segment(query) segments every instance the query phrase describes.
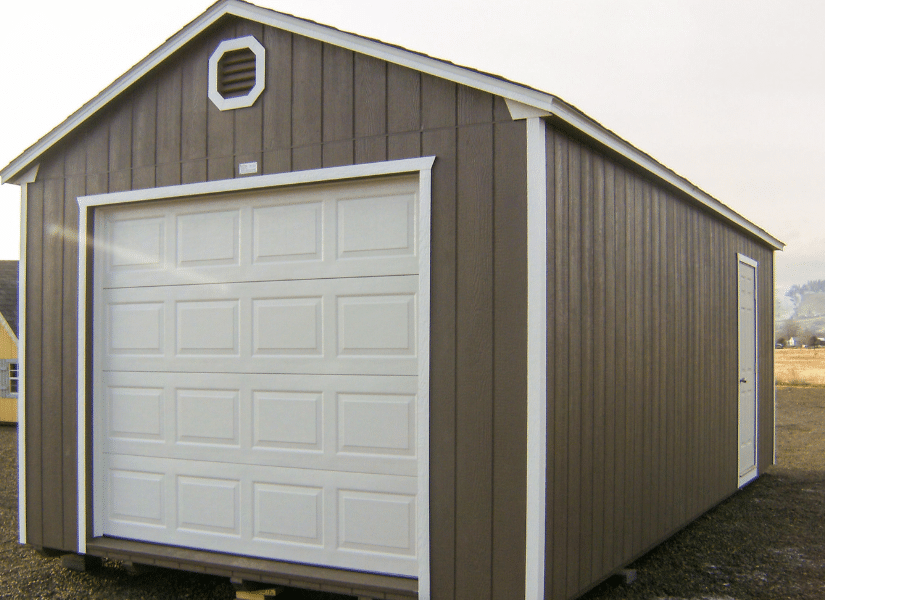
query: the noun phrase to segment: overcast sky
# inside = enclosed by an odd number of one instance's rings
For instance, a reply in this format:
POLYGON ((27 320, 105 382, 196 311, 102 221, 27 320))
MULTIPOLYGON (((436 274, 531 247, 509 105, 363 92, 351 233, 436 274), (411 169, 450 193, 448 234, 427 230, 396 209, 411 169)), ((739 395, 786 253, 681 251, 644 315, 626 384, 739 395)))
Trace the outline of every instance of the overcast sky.
MULTIPOLYGON (((552 4, 542 0, 452 0, 432 3, 419 0, 261 0, 258 4, 503 76, 561 97, 786 243, 785 251, 776 255, 779 288, 825 277, 825 59, 823 2, 810 0, 734 2, 718 0, 562 0, 552 4)), ((3 73, 0 83, 0 164, 5 165, 209 6, 211 0, 158 0, 136 3, 116 1, 34 2, 6 3, 0 39, 3 73)), ((18 258, 19 187, 5 185, 0 188, 0 259, 18 258)))

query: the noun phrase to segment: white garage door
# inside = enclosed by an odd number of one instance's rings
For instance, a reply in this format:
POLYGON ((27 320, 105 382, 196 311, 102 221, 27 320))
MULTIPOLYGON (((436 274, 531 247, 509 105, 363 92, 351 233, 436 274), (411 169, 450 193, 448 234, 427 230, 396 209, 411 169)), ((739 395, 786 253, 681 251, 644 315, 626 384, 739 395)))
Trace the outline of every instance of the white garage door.
POLYGON ((95 212, 94 361, 95 477, 100 476, 94 502, 104 535, 253 556, 410 576, 417 576, 417 325, 417 179, 392 179, 106 207, 95 212))

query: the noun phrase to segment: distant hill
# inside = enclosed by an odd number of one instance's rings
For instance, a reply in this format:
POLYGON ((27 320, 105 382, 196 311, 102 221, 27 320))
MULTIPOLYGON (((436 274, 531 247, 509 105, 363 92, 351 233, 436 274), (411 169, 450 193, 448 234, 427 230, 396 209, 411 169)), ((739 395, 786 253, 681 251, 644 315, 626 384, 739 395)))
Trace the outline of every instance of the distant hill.
POLYGON ((825 337, 825 280, 814 280, 800 286, 792 286, 779 301, 780 314, 775 324, 776 339, 794 337, 805 342, 809 337, 816 336, 825 337))
POLYGON ((824 318, 825 312, 825 291, 820 292, 809 292, 802 295, 800 304, 795 308, 794 317, 799 319, 803 318, 820 317, 824 318))

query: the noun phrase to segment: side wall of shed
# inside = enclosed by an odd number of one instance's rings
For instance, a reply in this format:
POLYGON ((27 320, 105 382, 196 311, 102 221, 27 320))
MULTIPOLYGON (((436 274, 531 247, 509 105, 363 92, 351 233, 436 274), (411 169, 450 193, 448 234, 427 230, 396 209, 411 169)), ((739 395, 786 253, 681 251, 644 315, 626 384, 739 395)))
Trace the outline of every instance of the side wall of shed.
POLYGON ((552 127, 547 128, 548 196, 548 419, 546 599, 563 600, 575 597, 648 550, 737 489, 737 252, 758 260, 760 473, 771 464, 773 437, 773 252, 635 169, 617 162, 552 127))
MULTIPOLYGON (((431 598, 520 598, 524 595, 526 346, 525 123, 512 121, 503 99, 434 77, 259 24, 230 18, 196 39, 42 157, 38 180, 28 186, 26 379, 28 394, 26 455, 27 543, 71 552, 77 550, 77 339, 78 215, 76 196, 234 178, 239 163, 258 161, 262 174, 434 155, 432 223, 431 362, 431 598), (266 47, 267 79, 265 92, 253 107, 220 113, 206 97, 206 60, 221 40, 252 34, 266 47)), ((213 566, 208 554, 184 550, 160 561, 166 566, 248 578, 237 557, 213 566)), ((320 581, 299 576, 272 578, 274 583, 315 588, 320 581)))

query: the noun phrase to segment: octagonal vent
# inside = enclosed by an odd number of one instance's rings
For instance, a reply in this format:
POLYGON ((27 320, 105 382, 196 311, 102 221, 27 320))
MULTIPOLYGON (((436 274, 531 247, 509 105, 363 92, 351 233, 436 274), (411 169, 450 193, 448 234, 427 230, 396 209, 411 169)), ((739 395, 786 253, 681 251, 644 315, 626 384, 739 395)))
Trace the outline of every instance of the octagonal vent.
POLYGON ((227 99, 248 95, 255 85, 256 81, 256 55, 248 47, 224 53, 218 62, 217 69, 217 90, 222 97, 227 99))
POLYGON ((221 110, 228 110, 252 106, 263 91, 265 80, 265 48, 252 36, 222 41, 209 59, 209 78, 208 95, 211 101, 221 110))

